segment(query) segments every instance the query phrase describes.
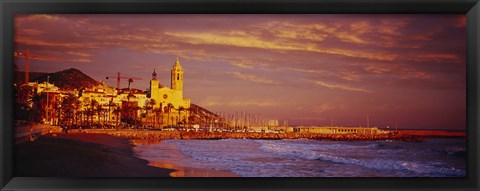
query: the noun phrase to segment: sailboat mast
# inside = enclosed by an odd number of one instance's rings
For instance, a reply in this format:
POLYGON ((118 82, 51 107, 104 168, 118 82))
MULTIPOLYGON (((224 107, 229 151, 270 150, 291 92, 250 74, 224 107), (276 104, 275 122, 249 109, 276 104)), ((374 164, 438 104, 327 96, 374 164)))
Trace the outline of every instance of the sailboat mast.
POLYGON ((367 115, 367 127, 369 128, 370 127, 369 124, 369 115, 367 115))

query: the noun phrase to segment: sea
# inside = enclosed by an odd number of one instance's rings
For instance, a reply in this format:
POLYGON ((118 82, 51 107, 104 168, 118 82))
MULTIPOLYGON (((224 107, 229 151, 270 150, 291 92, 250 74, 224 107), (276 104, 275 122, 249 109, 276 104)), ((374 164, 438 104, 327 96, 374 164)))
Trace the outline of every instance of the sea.
POLYGON ((187 168, 203 169, 224 172, 230 172, 242 177, 462 177, 466 176, 466 140, 461 138, 430 138, 422 142, 378 141, 329 141, 302 139, 268 140, 240 139, 200 140, 165 140, 158 144, 142 145, 134 147, 134 151, 137 156, 153 163, 164 163, 187 168))

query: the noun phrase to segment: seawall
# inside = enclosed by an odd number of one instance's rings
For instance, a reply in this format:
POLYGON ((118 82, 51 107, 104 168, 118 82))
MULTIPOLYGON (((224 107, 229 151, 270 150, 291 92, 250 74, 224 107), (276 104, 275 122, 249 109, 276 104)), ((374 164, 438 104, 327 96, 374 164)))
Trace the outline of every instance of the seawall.
POLYGON ((152 141, 170 139, 244 139, 302 139, 300 138, 308 139, 323 140, 346 141, 364 141, 387 140, 392 140, 412 142, 422 142, 424 139, 418 136, 410 135, 403 135, 399 134, 395 135, 387 134, 365 135, 361 134, 329 134, 307 133, 295 133, 291 132, 275 133, 242 132, 214 132, 200 131, 196 132, 192 131, 162 131, 140 130, 115 130, 93 129, 86 129, 84 130, 72 130, 68 132, 72 132, 98 134, 105 134, 122 137, 133 139, 139 139, 148 141, 152 141))
POLYGON ((466 137, 466 132, 464 131, 456 131, 436 130, 398 130, 398 134, 403 135, 407 135, 423 137, 466 137))

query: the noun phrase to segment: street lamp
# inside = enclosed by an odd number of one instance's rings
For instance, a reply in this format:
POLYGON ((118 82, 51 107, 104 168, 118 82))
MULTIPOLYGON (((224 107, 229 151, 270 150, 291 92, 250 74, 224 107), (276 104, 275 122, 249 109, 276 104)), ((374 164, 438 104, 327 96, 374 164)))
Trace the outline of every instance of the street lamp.
POLYGON ((49 94, 48 89, 49 91, 49 80, 50 76, 47 76, 47 82, 46 86, 45 90, 46 88, 47 98, 46 112, 47 120, 47 124, 51 125, 50 123, 50 119, 48 111, 50 110, 48 110, 49 108, 49 94))

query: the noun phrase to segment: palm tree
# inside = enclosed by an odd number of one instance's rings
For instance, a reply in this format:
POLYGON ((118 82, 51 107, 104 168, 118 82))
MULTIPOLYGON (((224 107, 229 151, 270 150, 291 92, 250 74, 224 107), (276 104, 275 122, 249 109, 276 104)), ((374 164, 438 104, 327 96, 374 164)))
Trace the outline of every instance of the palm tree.
MULTIPOLYGON (((149 119, 148 110, 153 110, 153 109, 156 104, 156 103, 155 99, 150 99, 147 104, 148 105, 148 109, 146 113, 147 115, 147 119, 149 119)), ((151 125, 151 122, 150 123, 151 125)))
POLYGON ((119 124, 120 116, 119 118, 121 111, 121 107, 116 105, 115 104, 114 110, 112 111, 115 115, 116 113, 116 127, 118 127, 118 122, 119 124))
POLYGON ((77 96, 73 95, 75 96, 74 105, 75 121, 75 125, 78 125, 78 114, 82 112, 78 110, 81 108, 81 103, 77 96))
POLYGON ((80 111, 81 122, 82 126, 85 126, 86 124, 86 113, 87 109, 83 109, 85 110, 80 111))
POLYGON ((153 107, 151 103, 153 101, 154 103, 154 99, 149 99, 151 100, 147 100, 146 104, 144 105, 142 109, 145 110, 145 122, 148 126, 149 122, 149 112, 153 107))
POLYGON ((178 110, 178 120, 177 124, 180 124, 182 122, 181 119, 181 112, 182 112, 186 109, 182 106, 180 106, 178 110))
POLYGON ((32 102, 33 104, 31 108, 31 115, 33 122, 39 123, 40 122, 43 120, 45 112, 45 109, 46 105, 42 104, 42 101, 41 101, 43 97, 41 94, 38 94, 35 92, 32 97, 32 102))
POLYGON ((108 103, 106 104, 104 104, 100 106, 101 112, 100 110, 102 117, 102 124, 105 126, 107 124, 108 112, 108 103))
POLYGON ((133 83, 133 79, 131 78, 129 78, 128 81, 128 90, 130 90, 130 84, 133 83))
POLYGON ((17 86, 13 86, 15 87, 15 98, 16 105, 15 109, 16 115, 14 115, 16 119, 25 120, 30 120, 32 116, 31 110, 33 105, 33 95, 34 93, 33 88, 27 85, 22 85, 17 88, 17 86))
POLYGON ((133 112, 133 118, 135 126, 135 128, 138 128, 138 123, 137 125, 138 120, 138 116, 137 113, 138 115, 138 110, 142 109, 138 106, 134 106, 131 108, 133 112))
POLYGON ((112 111, 111 112, 111 107, 112 107, 116 106, 114 102, 113 104, 113 100, 110 100, 108 104, 108 122, 110 125, 111 121, 111 115, 110 115, 112 111))
MULTIPOLYGON (((171 109, 174 108, 173 104, 169 103, 167 106, 167 113, 168 111, 167 116, 167 125, 171 125, 170 122, 170 117, 171 109)), ((173 118, 172 120, 172 125, 173 123, 173 118)))
MULTIPOLYGON (((154 109, 153 110, 153 111, 155 114, 154 128, 156 128, 158 124, 158 116, 160 112, 161 114, 162 110, 161 108, 156 108, 154 109)), ((163 117, 162 119, 162 124, 163 122, 163 117)))
POLYGON ((148 123, 148 116, 149 106, 150 105, 146 104, 142 107, 140 108, 145 111, 145 120, 144 120, 147 125, 148 123))
POLYGON ((84 112, 80 111, 79 112, 79 108, 76 108, 75 117, 75 124, 78 125, 82 123, 82 113, 84 112))
POLYGON ((98 104, 94 109, 95 114, 97 117, 96 124, 102 125, 103 111, 103 109, 101 104, 98 104))
POLYGON ((90 103, 90 108, 88 114, 91 118, 90 125, 93 124, 93 118, 96 112, 95 113, 95 109, 98 104, 98 102, 96 100, 92 99, 90 103))
POLYGON ((64 98, 61 104, 62 107, 61 107, 64 114, 67 125, 73 125, 74 120, 75 116, 76 110, 78 107, 79 102, 77 97, 75 95, 71 94, 64 98))

